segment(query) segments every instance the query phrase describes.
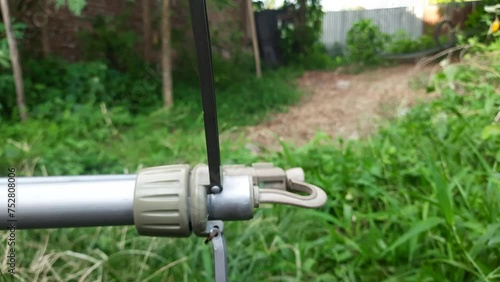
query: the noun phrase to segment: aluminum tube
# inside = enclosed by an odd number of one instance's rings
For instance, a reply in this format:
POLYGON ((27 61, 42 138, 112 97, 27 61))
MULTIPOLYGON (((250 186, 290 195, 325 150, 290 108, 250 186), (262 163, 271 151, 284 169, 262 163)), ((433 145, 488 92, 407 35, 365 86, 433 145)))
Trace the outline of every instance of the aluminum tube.
POLYGON ((23 229, 78 227, 126 225, 133 225, 133 203, 136 175, 101 175, 97 176, 72 176, 50 177, 15 177, 15 199, 14 218, 10 217, 8 211, 8 178, 0 178, 0 228, 5 229, 12 223, 12 219, 16 220, 16 229, 23 229))

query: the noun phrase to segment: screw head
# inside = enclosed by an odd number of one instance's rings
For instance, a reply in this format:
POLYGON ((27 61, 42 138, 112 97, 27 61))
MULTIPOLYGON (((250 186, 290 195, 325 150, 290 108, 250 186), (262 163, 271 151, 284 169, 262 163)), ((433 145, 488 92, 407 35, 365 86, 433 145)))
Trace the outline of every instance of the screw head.
POLYGON ((217 194, 221 192, 221 188, 218 186, 213 186, 212 188, 211 186, 211 191, 212 193, 217 194))

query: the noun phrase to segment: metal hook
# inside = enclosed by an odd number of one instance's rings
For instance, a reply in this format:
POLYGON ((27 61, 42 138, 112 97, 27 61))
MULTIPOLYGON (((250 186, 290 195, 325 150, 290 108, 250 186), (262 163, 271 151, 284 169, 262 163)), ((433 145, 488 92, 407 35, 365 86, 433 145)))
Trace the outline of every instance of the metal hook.
POLYGON ((285 191, 274 189, 260 189, 256 189, 256 193, 258 193, 258 197, 255 198, 261 203, 272 203, 283 204, 301 207, 310 208, 317 208, 322 206, 326 203, 327 197, 325 192, 321 189, 314 185, 298 181, 289 180, 289 185, 288 190, 292 191, 303 192, 307 193, 309 195, 301 195, 285 191))

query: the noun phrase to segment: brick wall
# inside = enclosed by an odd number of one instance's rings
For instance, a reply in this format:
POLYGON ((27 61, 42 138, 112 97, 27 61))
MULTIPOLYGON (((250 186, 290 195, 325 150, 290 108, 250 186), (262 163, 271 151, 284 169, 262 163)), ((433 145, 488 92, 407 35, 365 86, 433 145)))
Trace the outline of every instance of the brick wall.
MULTIPOLYGON (((82 58, 82 45, 78 37, 78 33, 91 27, 89 20, 97 16, 118 16, 128 13, 127 26, 139 36, 136 46, 137 51, 142 53, 144 41, 142 34, 143 27, 142 16, 142 1, 148 0, 136 0, 132 2, 123 0, 108 0, 104 1, 94 0, 87 0, 87 4, 80 17, 74 16, 66 8, 56 9, 54 5, 44 6, 43 1, 33 1, 22 7, 12 7, 14 15, 28 26, 24 40, 20 42, 20 47, 34 55, 43 54, 44 48, 48 48, 51 54, 60 56, 70 61, 76 61, 82 58)), ((244 0, 234 0, 233 5, 222 10, 209 4, 209 19, 211 31, 214 36, 213 40, 214 44, 214 50, 224 51, 224 45, 232 43, 229 35, 236 32, 246 35, 244 0)), ((172 0, 172 27, 177 30, 177 34, 181 34, 185 41, 185 45, 192 44, 192 38, 189 20, 189 12, 188 1, 182 0, 172 0)), ((151 7, 152 30, 151 35, 153 43, 153 60, 158 58, 160 39, 161 4, 157 1, 149 0, 151 7)), ((192 46, 182 46, 182 41, 176 48, 195 48, 192 46)))

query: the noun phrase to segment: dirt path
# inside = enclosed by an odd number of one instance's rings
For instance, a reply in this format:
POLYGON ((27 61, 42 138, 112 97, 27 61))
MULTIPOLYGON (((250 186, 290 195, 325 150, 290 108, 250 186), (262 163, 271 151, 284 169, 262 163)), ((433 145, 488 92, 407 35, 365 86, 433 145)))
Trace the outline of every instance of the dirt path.
POLYGON ((403 115, 408 108, 418 99, 424 97, 425 92, 422 88, 423 83, 429 76, 430 68, 417 71, 412 65, 401 65, 395 67, 372 70, 356 75, 339 74, 334 72, 306 72, 298 81, 299 86, 307 93, 301 103, 289 109, 287 113, 277 114, 262 124, 248 128, 248 133, 252 142, 249 146, 263 146, 269 149, 279 148, 279 139, 284 141, 302 145, 312 139, 318 131, 325 132, 334 138, 338 136, 349 139, 363 137, 373 131, 380 120, 394 115, 403 115))

